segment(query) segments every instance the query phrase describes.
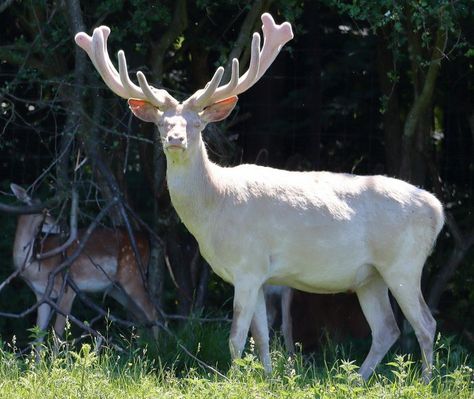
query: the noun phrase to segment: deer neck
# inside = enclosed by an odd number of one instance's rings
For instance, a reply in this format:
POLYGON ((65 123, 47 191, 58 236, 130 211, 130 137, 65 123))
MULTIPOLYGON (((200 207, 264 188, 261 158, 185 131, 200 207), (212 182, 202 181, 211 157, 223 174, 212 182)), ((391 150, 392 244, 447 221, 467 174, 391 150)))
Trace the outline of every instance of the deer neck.
POLYGON ((21 215, 18 219, 13 250, 13 257, 15 268, 23 268, 31 261, 33 256, 34 242, 39 227, 43 219, 42 215, 21 215))
POLYGON ((185 160, 178 162, 170 156, 167 156, 167 181, 172 203, 182 221, 193 235, 198 236, 201 230, 205 229, 217 207, 222 189, 217 177, 221 168, 209 160, 206 149, 201 137, 200 136, 196 147, 190 152, 189 157, 185 160))

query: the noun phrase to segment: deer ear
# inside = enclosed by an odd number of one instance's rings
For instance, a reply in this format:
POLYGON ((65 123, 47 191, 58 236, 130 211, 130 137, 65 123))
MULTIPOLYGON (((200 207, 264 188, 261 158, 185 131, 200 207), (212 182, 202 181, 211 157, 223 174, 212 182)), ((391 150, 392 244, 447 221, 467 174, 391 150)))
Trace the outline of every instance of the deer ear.
POLYGON ((201 118, 206 122, 216 122, 224 119, 231 113, 235 106, 238 100, 238 96, 233 96, 226 99, 217 102, 207 107, 203 110, 201 114, 201 118))
POLYGON ((31 205, 33 201, 32 200, 27 193, 25 189, 18 185, 14 183, 11 183, 10 188, 13 193, 17 199, 26 204, 31 205))
POLYGON ((146 101, 139 99, 129 98, 128 103, 129 107, 133 114, 140 119, 146 122, 156 122, 158 117, 158 112, 157 108, 150 103, 146 101))

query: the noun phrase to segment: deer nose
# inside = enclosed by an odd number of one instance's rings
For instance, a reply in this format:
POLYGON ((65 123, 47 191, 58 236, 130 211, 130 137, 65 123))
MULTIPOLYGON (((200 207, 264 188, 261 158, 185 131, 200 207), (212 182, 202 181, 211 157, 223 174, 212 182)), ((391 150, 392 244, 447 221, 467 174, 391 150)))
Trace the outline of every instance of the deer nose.
POLYGON ((186 145, 186 140, 185 136, 178 134, 169 134, 167 137, 167 147, 172 147, 174 146, 184 148, 186 145))
POLYGON ((171 145, 171 143, 176 144, 180 144, 184 143, 185 139, 184 136, 175 135, 171 135, 169 136, 168 137, 168 141, 171 145))

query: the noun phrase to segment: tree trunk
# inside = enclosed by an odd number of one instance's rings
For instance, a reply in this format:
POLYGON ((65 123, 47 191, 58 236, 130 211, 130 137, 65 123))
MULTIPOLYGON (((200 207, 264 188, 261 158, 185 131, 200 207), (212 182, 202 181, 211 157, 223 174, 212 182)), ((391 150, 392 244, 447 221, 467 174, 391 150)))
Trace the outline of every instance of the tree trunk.
MULTIPOLYGON (((166 249, 157 240, 151 240, 151 257, 149 263, 148 283, 155 302, 159 305, 159 309, 163 309, 164 305, 163 301, 166 264, 165 263, 166 249)), ((153 167, 153 177, 151 183, 152 190, 154 199, 153 204, 153 215, 152 230, 158 234, 161 232, 162 226, 160 222, 162 216, 163 210, 158 201, 158 197, 164 189, 164 185, 166 164, 162 150, 156 144, 152 146, 153 156, 151 164, 153 167)), ((153 133, 154 136, 160 134, 155 130, 153 133)), ((155 137, 155 143, 158 141, 155 137)), ((167 206, 169 207, 169 201, 167 206)))
MULTIPOLYGON (((159 141, 159 134, 155 126, 147 124, 140 127, 146 137, 152 137, 154 144, 146 144, 140 145, 140 160, 145 172, 145 176, 152 188, 154 198, 152 230, 160 235, 171 227, 163 221, 163 215, 169 213, 170 202, 168 195, 164 195, 165 190, 166 162, 159 141), (150 165, 154 166, 150 170, 150 165)), ((186 0, 176 0, 172 21, 167 30, 156 43, 152 43, 152 49, 149 60, 154 81, 162 82, 164 71, 164 62, 166 53, 177 38, 188 25, 186 0)), ((165 261, 166 251, 156 240, 152 240, 151 245, 152 254, 149 265, 148 283, 153 296, 162 309, 163 308, 164 286, 166 265, 165 261)))
POLYGON ((320 151, 322 108, 321 58, 321 37, 320 14, 320 7, 318 3, 313 2, 308 6, 307 13, 307 24, 309 31, 307 36, 310 42, 307 47, 311 49, 310 57, 312 65, 311 74, 305 82, 308 86, 306 102, 310 116, 308 134, 304 138, 305 142, 301 149, 302 156, 309 162, 309 167, 312 171, 320 168, 320 151))
MULTIPOLYGON (((430 65, 421 85, 419 94, 415 92, 415 97, 404 124, 402 147, 402 160, 400 168, 400 178, 420 184, 412 180, 418 176, 414 172, 416 163, 422 162, 422 155, 417 151, 420 140, 424 141, 426 138, 422 137, 417 139, 417 130, 420 129, 418 134, 422 135, 427 133, 426 125, 423 124, 423 120, 433 102, 433 96, 437 77, 439 72, 441 61, 446 44, 446 33, 440 26, 436 34, 436 39, 431 54, 430 65)), ((409 47, 412 63, 419 63, 421 56, 417 50, 419 47, 412 43, 409 47)), ((416 90, 417 79, 412 82, 416 90)))
POLYGON ((209 51, 201 46, 201 44, 193 42, 190 46, 190 51, 192 62, 190 66, 191 70, 191 76, 193 87, 197 90, 201 88, 205 87, 210 78, 210 73, 208 65, 208 59, 209 51))
POLYGON ((398 85, 390 78, 389 73, 396 73, 396 67, 392 52, 385 37, 389 33, 384 30, 379 31, 377 45, 377 69, 378 79, 382 95, 385 102, 385 108, 382 115, 385 146, 386 172, 389 176, 397 176, 400 170, 401 139, 403 130, 399 102, 399 96, 398 85))
POLYGON ((240 64, 239 64, 241 71, 245 70, 246 64, 245 60, 241 57, 245 49, 249 47, 249 40, 257 22, 259 17, 272 0, 255 0, 249 11, 248 11, 240 29, 239 34, 228 57, 223 78, 223 82, 227 82, 230 78, 232 62, 234 58, 241 60, 240 64))
MULTIPOLYGON (((98 128, 96 125, 92 126, 89 125, 88 127, 84 126, 79 131, 79 136, 92 167, 94 177, 101 194, 106 201, 110 202, 114 195, 106 179, 97 167, 97 161, 105 159, 100 149, 102 148, 101 141, 98 135, 98 128)), ((103 98, 99 95, 93 96, 93 106, 92 121, 100 121, 104 109, 103 98)), ((108 217, 112 225, 116 227, 123 225, 121 216, 118 207, 115 207, 108 212, 108 217)))
MULTIPOLYGON (((57 176, 57 191, 62 192, 68 190, 70 181, 69 172, 70 155, 76 132, 83 122, 82 117, 82 107, 85 78, 87 67, 87 61, 84 51, 75 45, 75 62, 72 88, 65 98, 68 111, 64 127, 59 150, 59 157, 56 170, 57 176)), ((65 1, 67 18, 69 21, 69 29, 73 37, 77 32, 85 30, 79 0, 69 0, 65 1)))
POLYGON ((160 83, 162 80, 164 69, 164 58, 166 53, 176 39, 186 27, 188 22, 187 13, 186 0, 176 0, 172 21, 166 32, 162 35, 160 40, 156 43, 152 43, 152 49, 150 59, 151 70, 154 78, 160 83))

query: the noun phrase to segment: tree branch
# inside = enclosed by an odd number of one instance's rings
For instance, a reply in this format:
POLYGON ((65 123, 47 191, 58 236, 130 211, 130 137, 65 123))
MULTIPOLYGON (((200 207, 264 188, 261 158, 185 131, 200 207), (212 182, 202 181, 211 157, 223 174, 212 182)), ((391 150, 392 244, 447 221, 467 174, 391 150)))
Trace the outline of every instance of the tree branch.
POLYGON ((61 245, 49 251, 40 253, 36 255, 36 260, 43 260, 49 258, 58 254, 66 250, 77 238, 77 230, 78 232, 77 223, 78 201, 78 195, 77 191, 73 188, 72 195, 71 205, 70 220, 70 231, 69 238, 61 245))
POLYGON ((187 14, 186 0, 176 0, 173 18, 169 27, 158 42, 152 43, 151 62, 151 68, 154 78, 161 82, 164 70, 164 57, 166 52, 177 38, 186 28, 188 23, 187 14))
POLYGON ((14 1, 15 0, 4 0, 0 5, 0 13, 4 12, 9 6, 11 6, 14 1))
POLYGON ((415 99, 406 119, 403 133, 406 138, 414 137, 418 123, 422 115, 426 111, 432 100, 435 84, 437 78, 444 52, 446 43, 446 33, 443 27, 440 26, 437 31, 435 44, 431 56, 430 65, 427 72, 420 95, 415 99))
POLYGON ((5 212, 11 214, 15 214, 19 215, 24 214, 36 214, 41 213, 45 210, 54 207, 61 202, 61 198, 59 195, 51 198, 47 201, 43 203, 34 204, 26 206, 19 206, 0 203, 0 211, 5 212))
MULTIPOLYGON (((238 36, 228 57, 223 78, 224 83, 230 79, 232 63, 233 58, 239 59, 244 51, 245 47, 249 47, 249 39, 252 33, 265 5, 265 0, 255 0, 253 4, 247 14, 243 22, 238 36)), ((242 62, 239 68, 244 69, 244 62, 242 62)))

